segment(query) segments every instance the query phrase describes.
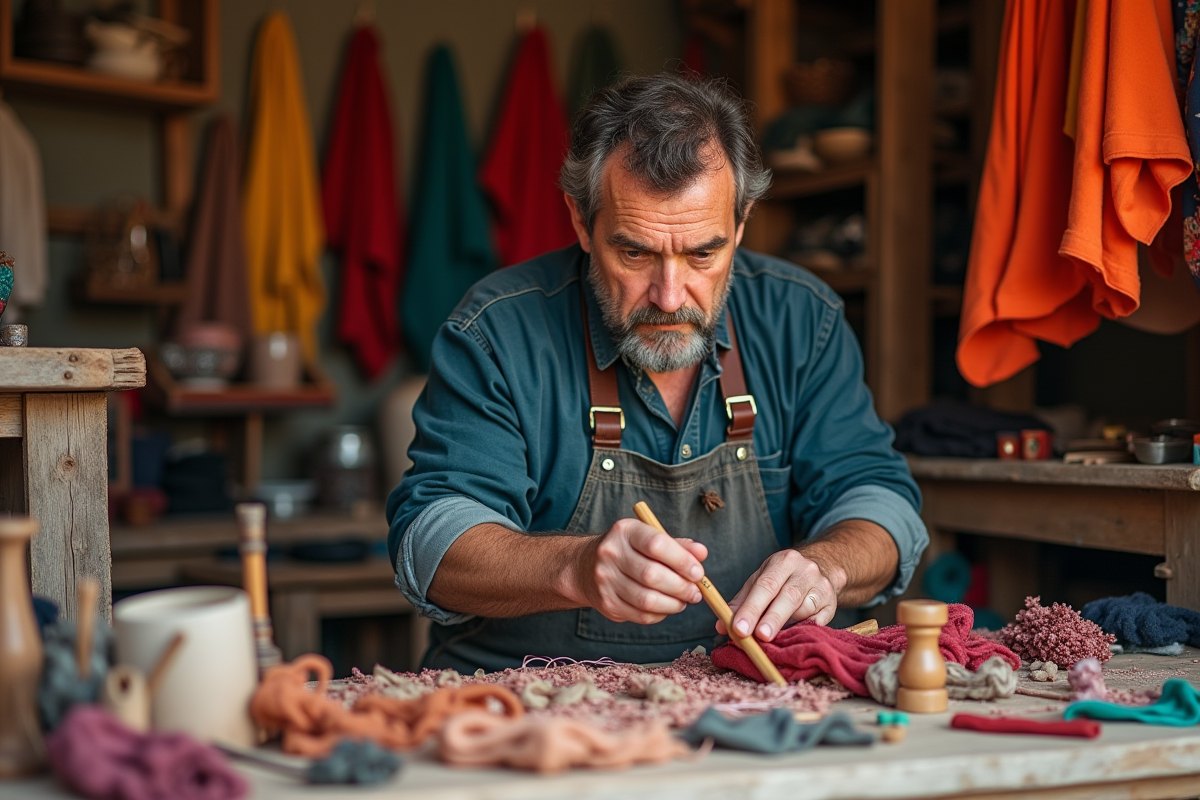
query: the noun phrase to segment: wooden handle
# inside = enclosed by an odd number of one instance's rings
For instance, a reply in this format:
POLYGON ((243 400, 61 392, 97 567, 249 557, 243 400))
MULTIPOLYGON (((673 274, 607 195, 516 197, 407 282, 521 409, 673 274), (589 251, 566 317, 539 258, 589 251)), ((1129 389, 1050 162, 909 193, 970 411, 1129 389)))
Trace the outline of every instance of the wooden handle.
POLYGON ((81 681, 89 676, 99 585, 95 578, 85 578, 77 585, 77 613, 76 654, 77 668, 81 681))
POLYGON ((170 667, 175 657, 185 641, 185 635, 181 632, 177 632, 167 644, 146 681, 148 696, 153 697, 157 689, 170 667))
MULTIPOLYGON (((733 625, 733 613, 715 586, 705 576, 696 582, 703 598, 725 626, 729 634, 740 646, 765 678, 781 686, 786 686, 787 683, 753 636, 744 637, 735 632, 733 625)), ((641 501, 634 505, 634 512, 640 520, 662 532, 667 533, 648 505, 641 501)))

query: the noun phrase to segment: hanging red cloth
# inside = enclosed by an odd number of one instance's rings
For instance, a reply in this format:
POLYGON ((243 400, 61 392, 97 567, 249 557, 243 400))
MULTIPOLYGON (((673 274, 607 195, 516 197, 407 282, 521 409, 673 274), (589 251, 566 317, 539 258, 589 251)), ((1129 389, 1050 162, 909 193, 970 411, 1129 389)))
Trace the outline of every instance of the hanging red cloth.
POLYGON ((352 348, 363 372, 371 379, 379 375, 399 352, 400 328, 397 316, 398 294, 402 284, 404 240, 401 200, 397 197, 393 129, 386 86, 379 65, 380 43, 375 29, 366 26, 355 29, 348 46, 323 173, 322 198, 329 245, 342 253, 340 304, 337 331, 338 339, 352 348))
POLYGON ((479 175, 484 190, 491 202, 495 217, 494 234, 501 265, 512 265, 571 244, 576 238, 558 181, 569 141, 562 104, 554 88, 548 41, 543 30, 535 28, 527 32, 519 44, 494 130, 479 175))

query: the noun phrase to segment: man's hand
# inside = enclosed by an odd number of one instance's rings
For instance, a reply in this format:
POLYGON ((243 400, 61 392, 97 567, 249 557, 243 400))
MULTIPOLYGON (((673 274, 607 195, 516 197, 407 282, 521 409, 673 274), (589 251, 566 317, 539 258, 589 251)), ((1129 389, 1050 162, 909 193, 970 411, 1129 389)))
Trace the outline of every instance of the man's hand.
POLYGON ((674 538, 635 519, 623 519, 616 522, 608 532, 594 540, 584 551, 575 580, 582 603, 595 608, 610 620, 653 624, 685 609, 687 605, 701 602, 702 596, 694 583, 704 575, 701 563, 708 555, 705 545, 689 539, 674 538))
MULTIPOLYGON (((845 583, 845 574, 831 569, 827 575, 816 562, 793 548, 775 553, 769 557, 728 603, 734 612, 733 624, 737 632, 745 637, 754 634, 759 640, 770 641, 789 622, 812 618, 817 624, 826 625, 833 617, 838 605, 838 595, 845 583)), ((721 635, 729 633, 719 620, 716 628, 721 635)))

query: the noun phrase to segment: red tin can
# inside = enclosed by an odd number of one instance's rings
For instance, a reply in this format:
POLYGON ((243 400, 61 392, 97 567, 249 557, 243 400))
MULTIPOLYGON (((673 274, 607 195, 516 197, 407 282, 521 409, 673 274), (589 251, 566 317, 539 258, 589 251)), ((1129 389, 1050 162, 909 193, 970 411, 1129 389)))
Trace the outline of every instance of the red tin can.
POLYGON ((1001 460, 1016 460, 1021 458, 1020 443, 1020 435, 1015 432, 1000 432, 996 434, 997 446, 997 458, 1001 460))
POLYGON ((1020 434, 1020 444, 1021 458, 1028 460, 1045 460, 1050 458, 1053 453, 1051 435, 1049 431, 1043 430, 1023 430, 1020 434))

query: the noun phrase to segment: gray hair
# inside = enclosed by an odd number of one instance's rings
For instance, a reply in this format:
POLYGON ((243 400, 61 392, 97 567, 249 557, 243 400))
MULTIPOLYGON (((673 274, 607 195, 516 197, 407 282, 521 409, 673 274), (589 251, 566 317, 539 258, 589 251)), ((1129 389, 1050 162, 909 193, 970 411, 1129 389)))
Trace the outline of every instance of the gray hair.
POLYGON ((628 143, 624 166, 653 189, 672 194, 687 188, 705 171, 714 168, 711 145, 718 143, 733 172, 735 188, 735 222, 742 223, 752 203, 762 197, 770 185, 771 172, 764 168, 745 106, 722 81, 664 73, 650 76, 627 78, 612 86, 596 91, 573 121, 570 148, 560 174, 560 186, 575 202, 590 232, 600 204, 602 174, 609 155, 628 143))

